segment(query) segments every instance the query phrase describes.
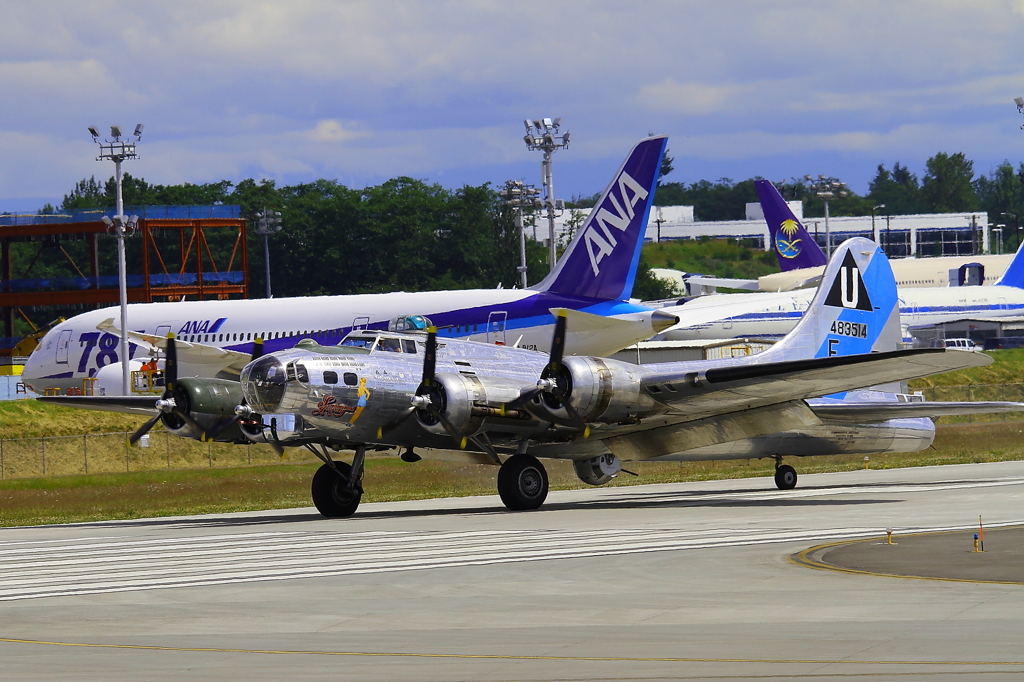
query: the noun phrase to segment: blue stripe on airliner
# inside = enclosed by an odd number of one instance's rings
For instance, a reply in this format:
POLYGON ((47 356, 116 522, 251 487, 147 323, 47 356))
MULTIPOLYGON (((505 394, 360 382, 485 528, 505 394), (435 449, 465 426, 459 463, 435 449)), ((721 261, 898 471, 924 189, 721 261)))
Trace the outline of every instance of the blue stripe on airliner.
MULTIPOLYGON (((612 301, 572 297, 546 292, 540 292, 515 301, 430 314, 430 320, 439 330, 439 336, 457 338, 486 333, 491 312, 507 312, 503 329, 507 332, 520 329, 554 324, 554 318, 550 312, 550 308, 566 308, 603 316, 621 315, 648 311, 651 309, 625 301, 612 301), (468 326, 470 331, 460 331, 463 326, 468 326)), ((294 337, 264 340, 264 352, 269 353, 294 347, 299 338, 294 337)), ((254 346, 251 342, 223 346, 228 349, 250 354, 254 346)), ((337 344, 341 337, 312 334, 308 337, 321 342, 337 344)), ((388 320, 369 323, 366 328, 370 330, 387 330, 388 320)), ((352 327, 342 327, 341 336, 352 331, 352 327)))

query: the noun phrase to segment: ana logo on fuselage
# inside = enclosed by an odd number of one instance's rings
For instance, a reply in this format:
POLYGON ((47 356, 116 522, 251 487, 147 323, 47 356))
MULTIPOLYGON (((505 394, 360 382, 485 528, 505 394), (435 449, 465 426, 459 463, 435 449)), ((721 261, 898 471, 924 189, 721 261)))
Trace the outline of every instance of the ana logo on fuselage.
POLYGON ((624 171, 597 212, 594 218, 585 229, 583 237, 584 245, 589 256, 595 277, 600 274, 600 263, 604 258, 612 253, 618 242, 609 225, 624 233, 635 216, 635 205, 646 199, 649 192, 624 171), (618 188, 618 197, 615 193, 618 188))
POLYGON ((207 320, 189 321, 185 323, 179 331, 177 335, 213 334, 217 332, 226 320, 228 318, 220 318, 213 321, 207 320))

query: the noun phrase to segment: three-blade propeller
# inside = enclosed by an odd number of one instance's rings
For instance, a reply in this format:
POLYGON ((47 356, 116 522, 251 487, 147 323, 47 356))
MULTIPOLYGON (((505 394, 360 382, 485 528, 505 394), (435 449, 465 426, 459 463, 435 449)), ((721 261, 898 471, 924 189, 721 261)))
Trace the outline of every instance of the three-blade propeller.
POLYGON ((175 400, 175 391, 177 387, 178 371, 177 355, 174 334, 169 332, 166 346, 164 376, 165 388, 161 398, 157 400, 155 405, 158 410, 158 414, 149 420, 133 433, 129 440, 132 445, 136 444, 165 414, 173 414, 196 431, 202 431, 202 427, 186 412, 180 409, 175 400))
POLYGON ((509 410, 523 408, 529 411, 535 398, 541 395, 547 395, 555 406, 564 408, 573 426, 583 432, 584 439, 590 436, 590 428, 569 401, 568 396, 571 389, 571 379, 567 369, 563 363, 567 324, 567 315, 562 309, 555 312, 556 322, 549 361, 535 387, 523 391, 518 398, 504 404, 501 408, 502 413, 509 410))
POLYGON ((439 403, 443 401, 442 388, 436 377, 437 331, 436 327, 430 326, 427 330, 427 339, 424 354, 423 372, 420 385, 411 400, 411 406, 396 419, 378 428, 378 438, 382 438, 388 433, 401 425, 418 410, 422 410, 442 425, 446 431, 458 445, 458 449, 465 449, 468 440, 435 405, 435 401, 439 403))

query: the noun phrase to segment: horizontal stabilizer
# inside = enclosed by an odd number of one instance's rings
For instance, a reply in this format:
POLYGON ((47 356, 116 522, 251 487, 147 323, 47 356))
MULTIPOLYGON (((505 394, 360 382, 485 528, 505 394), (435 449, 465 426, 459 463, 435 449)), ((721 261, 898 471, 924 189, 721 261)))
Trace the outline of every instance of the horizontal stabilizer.
POLYGON ((878 402, 840 403, 824 405, 812 405, 811 409, 823 422, 842 423, 861 423, 886 421, 892 419, 1004 413, 1024 412, 1024 403, 999 401, 977 402, 939 402, 878 402))

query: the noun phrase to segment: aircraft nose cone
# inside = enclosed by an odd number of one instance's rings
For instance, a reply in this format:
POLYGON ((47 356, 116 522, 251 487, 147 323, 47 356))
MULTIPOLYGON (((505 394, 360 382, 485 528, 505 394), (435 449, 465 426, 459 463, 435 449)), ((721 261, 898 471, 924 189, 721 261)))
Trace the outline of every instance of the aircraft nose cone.
POLYGON ((655 333, 659 333, 679 323, 680 318, 675 315, 656 310, 652 312, 651 321, 651 326, 655 333))

